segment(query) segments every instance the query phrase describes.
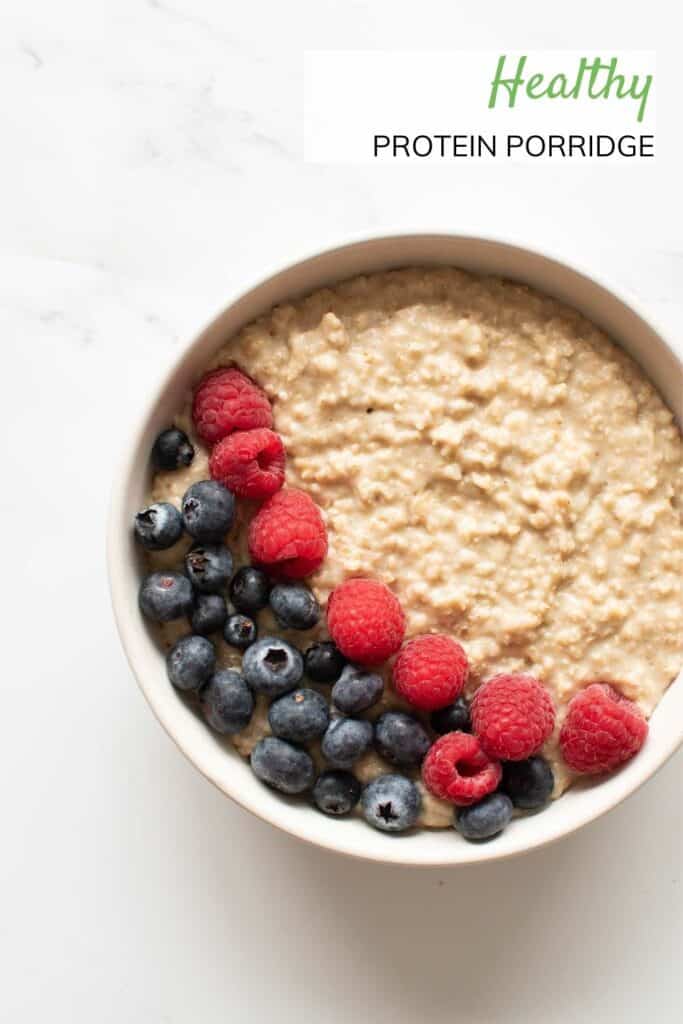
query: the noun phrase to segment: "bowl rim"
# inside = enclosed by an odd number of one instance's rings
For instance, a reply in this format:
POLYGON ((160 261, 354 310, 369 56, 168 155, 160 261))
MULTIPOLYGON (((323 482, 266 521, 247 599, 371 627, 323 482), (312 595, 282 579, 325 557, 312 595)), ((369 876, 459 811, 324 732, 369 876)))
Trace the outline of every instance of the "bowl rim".
MULTIPOLYGON (((454 231, 396 230, 373 234, 353 235, 336 244, 312 248, 302 255, 273 266, 248 283, 234 287, 232 296, 170 361, 158 380, 153 394, 126 433, 126 443, 115 465, 106 531, 106 550, 109 590, 117 631, 130 668, 145 699, 164 730, 194 767, 224 795, 265 822, 310 845, 359 860, 414 867, 456 867, 510 859, 550 845, 572 834, 615 808, 635 792, 664 765, 683 743, 683 724, 641 772, 610 776, 611 783, 619 783, 609 799, 595 800, 595 807, 550 835, 536 837, 512 850, 496 850, 496 844, 477 845, 478 855, 466 859, 412 856, 409 847, 401 848, 390 836, 385 853, 342 847, 332 840, 311 837, 273 817, 267 809, 238 791, 228 790, 208 768, 194 747, 180 735, 154 698, 153 687, 148 686, 130 630, 134 620, 128 621, 130 601, 125 589, 122 550, 127 538, 121 529, 129 483, 140 470, 136 455, 151 415, 189 354, 217 327, 226 314, 240 302, 257 293, 277 278, 322 258, 331 259, 347 250, 364 249, 373 244, 415 243, 419 240, 481 244, 520 252, 554 266, 559 274, 569 272, 607 293, 655 334, 676 363, 678 369, 683 369, 683 357, 664 329, 629 291, 571 259, 542 247, 507 236, 454 231)), ((420 262, 398 259, 394 266, 418 266, 420 262)), ((145 634, 145 624, 138 620, 138 636, 145 634)), ((374 273, 358 268, 357 274, 374 273)), ((673 679, 664 696, 674 684, 673 679)))

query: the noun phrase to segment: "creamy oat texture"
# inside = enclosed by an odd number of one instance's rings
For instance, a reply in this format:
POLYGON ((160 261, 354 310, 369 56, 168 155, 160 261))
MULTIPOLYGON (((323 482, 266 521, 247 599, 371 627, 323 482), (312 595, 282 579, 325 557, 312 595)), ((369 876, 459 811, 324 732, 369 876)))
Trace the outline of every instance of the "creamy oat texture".
MULTIPOLYGON (((273 401, 276 428, 287 446, 287 484, 305 489, 324 510, 329 536, 329 557, 311 582, 322 602, 345 576, 368 575, 384 580, 398 596, 408 617, 408 635, 439 630, 454 635, 464 645, 471 663, 470 690, 497 671, 527 671, 541 678, 555 695, 560 720, 569 697, 591 680, 613 681, 649 714, 683 663, 683 526, 679 501, 683 476, 683 443, 671 414, 637 366, 580 314, 521 285, 447 269, 406 269, 353 279, 278 308, 250 325, 218 353, 211 366, 234 362, 255 378, 273 401)), ((188 471, 156 475, 153 498, 179 501, 190 481, 208 476, 206 454, 200 450, 188 471)), ((430 797, 423 808, 422 824, 450 825, 452 810, 430 797)), ((267 725, 261 713, 237 745, 245 752, 267 725)), ((546 751, 557 772, 557 793, 569 782, 552 740, 546 751)), ((359 771, 368 778, 383 768, 374 754, 359 771)), ((189 403, 176 422, 191 434, 189 403)), ((178 559, 176 550, 155 557, 155 565, 178 559)), ((233 540, 243 546, 243 524, 237 525, 233 540)))

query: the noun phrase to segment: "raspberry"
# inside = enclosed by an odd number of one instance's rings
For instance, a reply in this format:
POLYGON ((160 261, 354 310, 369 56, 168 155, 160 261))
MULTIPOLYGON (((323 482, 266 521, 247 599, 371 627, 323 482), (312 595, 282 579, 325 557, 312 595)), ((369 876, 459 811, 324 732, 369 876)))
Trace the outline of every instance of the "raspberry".
POLYGON ((415 637, 406 643, 399 653, 393 668, 393 685, 398 694, 416 707, 426 711, 432 711, 442 708, 455 701, 462 691, 468 672, 468 662, 464 649, 454 640, 447 635, 430 634, 415 637))
POLYGON ((501 674, 490 679, 478 689, 472 702, 471 711, 473 730, 487 754, 497 759, 517 761, 528 758, 537 752, 553 731, 555 713, 553 703, 549 693, 539 681, 530 676, 501 674))
POLYGON ((209 447, 235 430, 249 430, 261 427, 271 428, 273 422, 272 411, 267 396, 252 380, 235 367, 223 367, 210 372, 203 377, 195 391, 192 412, 193 423, 200 439, 209 447))
POLYGON ((648 725, 639 707, 607 684, 597 682, 588 686, 570 700, 567 715, 560 731, 560 745, 565 762, 573 771, 589 774, 599 774, 611 771, 634 756, 642 747, 648 732, 648 725))
POLYGON ((352 578, 337 586, 330 596, 327 608, 327 619, 329 632, 336 645, 346 658, 364 665, 375 665, 385 660, 398 650, 402 642, 405 630, 405 618, 399 601, 384 583, 370 579, 352 578))
POLYGON ((281 437, 265 427, 246 431, 239 431, 223 438, 213 448, 209 462, 210 475, 239 497, 261 500, 271 496, 282 487, 284 480, 285 452, 281 437))
POLYGON ((496 789, 502 777, 502 768, 498 760, 491 760, 483 750, 477 737, 463 732, 451 732, 437 739, 428 752, 422 765, 422 778, 427 789, 435 796, 461 806, 466 806, 475 803, 496 789))
POLYGON ((248 535, 248 545, 251 559, 256 564, 266 567, 272 574, 294 579, 303 578, 317 569, 324 559, 327 551, 327 533, 320 509, 306 493, 293 489, 284 489, 277 492, 265 502, 250 524, 248 535))

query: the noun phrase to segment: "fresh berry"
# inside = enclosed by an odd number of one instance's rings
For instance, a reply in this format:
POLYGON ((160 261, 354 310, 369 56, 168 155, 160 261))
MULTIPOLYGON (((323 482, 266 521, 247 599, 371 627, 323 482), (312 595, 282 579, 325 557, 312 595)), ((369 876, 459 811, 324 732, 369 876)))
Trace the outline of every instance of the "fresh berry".
POLYGON ((471 723, 468 703, 465 698, 461 696, 454 703, 431 713, 430 718, 430 723, 433 730, 440 735, 455 731, 471 732, 471 723))
POLYGON ((479 740, 484 751, 492 758, 502 760, 523 760, 538 752, 553 731, 555 716, 553 701, 547 689, 537 680, 530 676, 501 674, 490 679, 481 685, 475 694, 471 707, 472 728, 479 740))
POLYGON ((357 804, 360 798, 361 786, 358 780, 350 772, 339 770, 331 770, 322 773, 317 780, 312 793, 314 803, 319 810, 328 815, 337 816, 348 814, 357 804))
POLYGON ((422 766, 422 778, 427 789, 435 796, 461 806, 473 804, 496 789, 501 779, 502 771, 500 763, 489 759, 475 736, 461 732, 453 732, 440 737, 429 749, 422 766))
POLYGON ((223 635, 226 643, 241 650, 245 650, 255 642, 258 630, 256 622, 251 618, 240 613, 236 613, 229 616, 226 621, 223 631, 223 635))
POLYGON ((336 707, 345 714, 352 715, 368 709, 378 701, 383 693, 384 685, 382 677, 378 674, 353 665, 347 664, 331 691, 332 700, 336 707))
POLYGON ((420 794, 415 784, 405 776, 394 774, 386 774, 378 777, 369 783, 362 791, 361 804, 364 816, 368 823, 379 830, 387 832, 400 832, 412 827, 417 821, 421 804, 420 794))
POLYGON ((245 566, 236 573, 230 585, 230 599, 237 610, 252 615, 266 607, 268 603, 270 584, 266 575, 262 570, 251 566, 245 566))
POLYGON ((327 684, 335 682, 340 676, 347 661, 332 641, 314 642, 305 653, 305 672, 308 678, 314 682, 327 684))
POLYGON ((266 428, 235 432, 221 440, 214 447, 209 460, 210 475, 239 497, 255 500, 263 500, 271 496, 283 486, 285 475, 285 448, 279 435, 266 428))
POLYGON ((329 712, 327 702, 317 691, 304 688, 295 690, 275 700, 270 706, 268 714, 269 724, 274 735, 298 743, 305 743, 323 735, 329 725, 329 712))
POLYGON ((273 573, 291 579, 300 579, 309 575, 320 566, 327 552, 327 533, 320 509, 306 493, 295 489, 282 489, 265 502, 249 525, 248 540, 250 556, 255 563, 266 567, 273 573))
POLYGON ((315 771, 312 759, 307 752, 280 738, 269 736, 260 740, 252 751, 250 761, 253 771, 260 780, 278 790, 288 794, 297 794, 311 788, 315 779, 315 771))
POLYGON ((232 572, 233 563, 230 551, 223 545, 204 544, 193 547, 186 556, 185 563, 187 574, 195 590, 201 593, 223 593, 227 588, 232 572))
POLYGON ((171 547, 179 540, 183 533, 183 521, 180 511, 170 503, 163 502, 153 504, 143 509, 135 515, 134 526, 135 537, 142 546, 148 550, 162 550, 171 547))
POLYGON ((214 674, 200 692, 200 705, 205 718, 209 725, 218 732, 227 735, 233 735, 239 732, 249 724, 254 710, 254 700, 253 695, 244 677, 238 671, 231 669, 222 669, 214 674))
POLYGON ((145 616, 156 622, 167 622, 189 615, 193 604, 192 587, 187 577, 175 572, 153 572, 143 579, 139 592, 139 606, 145 616))
POLYGON ((511 819, 513 811, 513 805, 509 797, 503 793, 495 792, 485 797, 477 803, 460 809, 456 814, 455 826, 463 837, 471 841, 478 841, 490 839, 502 832, 511 819))
POLYGON ((573 771, 589 774, 601 774, 611 771, 631 758, 641 749, 648 732, 648 724, 638 705, 624 697, 607 683, 593 683, 572 698, 560 734, 560 745, 565 762, 573 771))
POLYGON ((192 412, 193 422, 198 435, 209 448, 234 431, 245 431, 257 428, 270 428, 273 422, 271 406, 266 395, 250 378, 234 367, 228 368, 223 367, 210 372, 204 376, 195 391, 192 412))
POLYGON ((365 720, 350 718, 338 718, 332 720, 322 739, 322 752, 327 761, 335 768, 348 769, 364 754, 368 751, 372 743, 373 731, 371 723, 365 720))
POLYGON ((407 642, 400 651, 393 667, 393 684, 396 691, 403 699, 421 710, 434 711, 453 703, 462 692, 468 673, 467 657, 462 647, 450 636, 438 634, 428 634, 415 637, 407 642))
POLYGON ((205 480, 194 483, 186 492, 182 501, 182 512, 185 529, 195 540, 205 543, 215 543, 221 541, 233 524, 235 511, 235 499, 231 492, 215 481, 205 480))
POLYGON ((227 618, 227 608, 224 596, 217 594, 197 594, 193 611, 190 620, 192 632, 205 636, 222 630, 227 618))
POLYGON ((216 657, 213 644, 207 639, 201 636, 189 635, 178 640, 168 653, 166 660, 167 674, 172 684, 180 690, 195 690, 205 683, 209 677, 214 671, 216 663, 216 657))
POLYGON ((332 638, 345 657, 364 665, 377 665, 393 655, 401 645, 405 630, 405 618, 397 598, 382 582, 368 579, 352 578, 337 586, 329 598, 327 609, 328 628, 332 638))
POLYGON ((320 617, 320 609, 317 599, 311 590, 303 584, 297 583, 278 583, 272 589, 269 596, 269 603, 277 621, 282 628, 304 630, 309 629, 316 625, 320 617))
POLYGON ((194 457, 194 449, 186 434, 177 428, 170 428, 161 432, 156 439, 153 446, 151 455, 153 463, 157 469, 167 471, 176 470, 190 465, 194 457))
POLYGON ((420 764, 430 747, 431 741, 424 727, 412 716, 403 712, 387 711, 379 717, 375 724, 375 746, 382 757, 393 764, 404 766, 420 764))
POLYGON ((244 654, 242 668, 246 678, 253 689, 270 697, 274 697, 293 689, 299 684, 303 675, 303 659, 301 653, 293 646, 281 638, 270 636, 266 636, 249 647, 244 654))
POLYGON ((545 805, 551 796, 554 786, 554 777, 551 767, 543 757, 537 755, 525 760, 507 762, 503 764, 503 776, 501 788, 510 798, 516 807, 526 810, 532 810, 537 809, 545 805))

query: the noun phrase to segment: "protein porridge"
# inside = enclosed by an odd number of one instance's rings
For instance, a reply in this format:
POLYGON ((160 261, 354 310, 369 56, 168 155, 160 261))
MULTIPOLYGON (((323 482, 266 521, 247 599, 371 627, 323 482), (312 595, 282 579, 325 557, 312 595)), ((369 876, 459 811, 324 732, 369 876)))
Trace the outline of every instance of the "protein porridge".
MULTIPOLYGON (((558 735, 568 701, 591 681, 612 682, 648 716, 683 663, 683 529, 678 498, 683 471, 683 443, 671 414, 635 363, 580 314, 521 285, 444 268, 402 270, 356 278, 276 309, 245 328, 218 353, 207 369, 235 364, 254 379, 272 401, 274 424, 287 452, 286 485, 307 492, 323 511, 329 544, 327 558, 308 581, 323 607, 333 589, 349 577, 365 576, 387 584, 405 611, 407 637, 428 633, 449 634, 464 646, 470 664, 465 693, 470 698, 483 681, 500 674, 527 674, 544 681, 557 708, 556 728, 542 750, 553 768, 557 796, 572 778, 558 750, 558 735)), ((178 506, 191 483, 209 478, 208 450, 195 439, 190 396, 174 423, 192 439, 196 453, 189 467, 155 474, 150 499, 178 506)), ((267 700, 260 696, 248 727, 231 739, 245 756, 268 731, 267 700)), ((453 805, 431 795, 418 780, 422 801, 418 823, 434 827, 452 825, 453 805)), ((238 566, 249 562, 245 529, 257 506, 238 501, 237 518, 227 540, 238 566)), ((260 634, 279 633, 302 649, 325 631, 323 623, 308 632, 283 632, 266 608, 259 619, 260 634)), ((148 554, 151 569, 176 567, 193 541, 186 537, 168 549, 148 554)), ((374 750, 356 761, 353 771, 362 783, 390 770, 374 750)), ((386 664, 384 695, 364 716, 373 720, 390 707, 405 706, 391 688, 391 665, 386 664)), ((216 640, 219 665, 239 666, 242 652, 216 640)), ((185 619, 160 627, 167 646, 189 630, 185 619)))

